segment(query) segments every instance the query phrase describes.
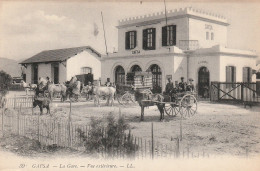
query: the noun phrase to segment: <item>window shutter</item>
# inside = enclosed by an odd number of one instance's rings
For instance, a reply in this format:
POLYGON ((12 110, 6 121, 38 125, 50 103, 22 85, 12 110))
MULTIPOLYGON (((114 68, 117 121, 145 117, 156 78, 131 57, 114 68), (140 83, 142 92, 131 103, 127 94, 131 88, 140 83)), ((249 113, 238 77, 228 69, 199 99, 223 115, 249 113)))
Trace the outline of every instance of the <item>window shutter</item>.
POLYGON ((130 49, 130 32, 126 32, 125 35, 125 49, 130 49))
POLYGON ((252 82, 252 68, 250 66, 249 71, 249 75, 248 73, 249 77, 248 81, 251 82, 252 82))
POLYGON ((134 49, 136 47, 137 43, 137 33, 138 32, 134 31, 134 49))
POLYGON ((236 82, 236 67, 233 67, 233 78, 232 82, 236 82))
POLYGON ((154 50, 156 47, 156 29, 154 28, 152 28, 152 49, 154 50))
POLYGON ((231 82, 230 75, 230 67, 228 66, 226 66, 226 82, 231 82))
POLYGON ((176 25, 174 25, 173 28, 173 45, 176 45, 176 25))
POLYGON ((147 29, 143 30, 143 49, 146 50, 147 48, 147 29))
POLYGON ((247 68, 245 67, 243 67, 243 82, 247 82, 247 77, 248 73, 247 72, 247 68))
POLYGON ((167 26, 163 26, 165 27, 162 27, 162 46, 167 46, 167 26))

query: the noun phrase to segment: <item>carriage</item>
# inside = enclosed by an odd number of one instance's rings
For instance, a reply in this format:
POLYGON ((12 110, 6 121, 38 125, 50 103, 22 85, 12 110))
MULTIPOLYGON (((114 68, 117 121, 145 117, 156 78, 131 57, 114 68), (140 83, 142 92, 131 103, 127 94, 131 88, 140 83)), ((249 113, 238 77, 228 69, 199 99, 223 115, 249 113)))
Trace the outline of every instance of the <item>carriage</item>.
MULTIPOLYGON (((152 92, 152 73, 150 72, 137 72, 133 73, 128 73, 127 76, 127 81, 125 85, 117 85, 117 94, 119 95, 118 100, 119 103, 124 106, 127 106, 135 103, 135 98, 134 94, 136 90, 138 90, 147 95, 154 95, 152 92)), ((175 116, 178 114, 182 115, 184 118, 188 118, 193 116, 197 111, 197 103, 196 92, 186 91, 181 92, 177 90, 174 94, 174 98, 169 96, 170 95, 162 95, 165 96, 163 97, 168 96, 167 100, 163 102, 150 99, 144 99, 143 102, 158 104, 165 104, 164 111, 167 115, 171 116, 175 116)))
POLYGON ((116 87, 117 95, 119 96, 118 99, 119 104, 123 105, 124 106, 128 106, 135 103, 135 99, 134 92, 137 90, 142 91, 142 93, 148 94, 152 94, 152 90, 151 92, 152 86, 152 73, 150 72, 128 72, 126 76, 126 84, 117 84, 116 87))

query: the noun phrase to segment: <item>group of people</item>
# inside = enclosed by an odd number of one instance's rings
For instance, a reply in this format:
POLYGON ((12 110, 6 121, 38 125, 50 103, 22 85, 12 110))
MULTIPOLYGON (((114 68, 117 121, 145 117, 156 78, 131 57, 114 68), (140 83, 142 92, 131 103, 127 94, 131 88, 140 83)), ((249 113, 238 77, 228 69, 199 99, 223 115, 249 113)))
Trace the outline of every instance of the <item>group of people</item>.
POLYGON ((164 94, 172 96, 172 94, 174 94, 178 92, 184 92, 188 91, 193 92, 194 90, 193 80, 192 78, 188 79, 188 83, 184 82, 184 77, 181 77, 181 81, 179 84, 176 80, 175 85, 173 84, 175 83, 173 83, 171 78, 168 78, 168 84, 167 82, 164 94))

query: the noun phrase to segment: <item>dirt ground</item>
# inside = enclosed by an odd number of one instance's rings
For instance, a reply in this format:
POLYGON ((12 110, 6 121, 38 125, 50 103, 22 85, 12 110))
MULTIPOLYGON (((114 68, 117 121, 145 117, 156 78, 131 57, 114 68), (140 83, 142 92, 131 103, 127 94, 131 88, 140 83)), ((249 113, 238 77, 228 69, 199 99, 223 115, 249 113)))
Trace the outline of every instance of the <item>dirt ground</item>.
MULTIPOLYGON (((200 101, 198 104, 198 109, 196 115, 191 118, 182 120, 182 126, 183 138, 180 144, 182 149, 186 150, 188 147, 190 151, 199 152, 205 151, 205 152, 212 156, 226 155, 237 156, 259 156, 260 144, 260 107, 256 106, 244 108, 244 106, 237 104, 225 104, 213 103, 206 101, 200 101)), ((150 107, 145 109, 145 117, 143 122, 140 122, 140 107, 136 104, 129 107, 122 107, 115 101, 114 107, 109 107, 105 106, 105 101, 102 102, 101 107, 95 107, 93 101, 86 102, 86 100, 82 98, 79 102, 72 102, 72 122, 75 124, 88 124, 91 117, 101 118, 105 119, 108 114, 113 113, 117 118, 120 112, 124 116, 131 129, 132 133, 137 137, 141 137, 147 140, 151 140, 151 123, 153 123, 154 129, 154 135, 155 141, 165 144, 170 144, 175 143, 174 139, 180 136, 180 115, 172 117, 165 115, 165 121, 159 121, 159 112, 156 106, 150 107)), ((67 119, 69 112, 69 101, 62 103, 56 100, 51 105, 51 111, 52 117, 62 118, 67 119)), ((22 109, 22 113, 32 114, 30 109, 22 109)), ((49 117, 51 116, 45 114, 40 117, 49 117)), ((34 111, 39 113, 39 108, 34 111)), ((9 93, 10 96, 15 93, 9 93)), ((44 108, 44 113, 47 111, 44 108)))

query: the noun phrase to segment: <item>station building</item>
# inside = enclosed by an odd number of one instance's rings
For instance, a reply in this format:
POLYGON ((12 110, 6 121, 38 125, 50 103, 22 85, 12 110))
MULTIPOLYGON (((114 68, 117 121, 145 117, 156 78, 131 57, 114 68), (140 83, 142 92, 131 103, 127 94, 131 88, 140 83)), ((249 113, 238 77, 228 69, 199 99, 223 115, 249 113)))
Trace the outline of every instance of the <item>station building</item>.
POLYGON ((182 9, 167 11, 167 21, 164 12, 120 20, 117 27, 118 31, 118 52, 101 56, 101 81, 106 83, 107 79, 118 84, 126 84, 126 75, 128 72, 149 71, 153 73, 153 88, 154 92, 159 92, 163 91, 167 82, 167 78, 172 78, 173 82, 179 81, 182 76, 186 82, 191 77, 199 94, 203 93, 202 89, 209 86, 211 81, 230 82, 248 82, 255 81, 255 76, 252 77, 252 71, 256 65, 256 53, 252 51, 246 50, 231 49, 227 47, 227 32, 229 24, 226 18, 219 15, 188 7, 182 9))

